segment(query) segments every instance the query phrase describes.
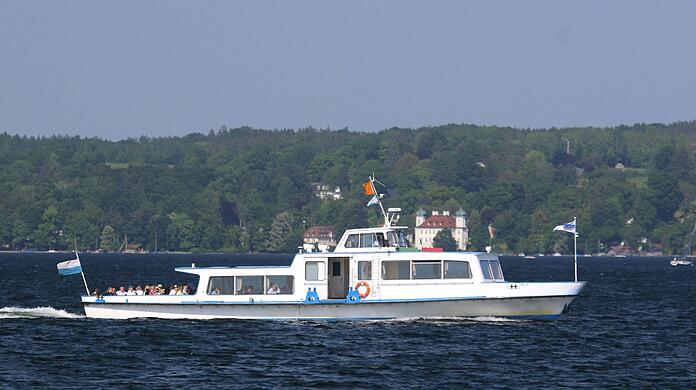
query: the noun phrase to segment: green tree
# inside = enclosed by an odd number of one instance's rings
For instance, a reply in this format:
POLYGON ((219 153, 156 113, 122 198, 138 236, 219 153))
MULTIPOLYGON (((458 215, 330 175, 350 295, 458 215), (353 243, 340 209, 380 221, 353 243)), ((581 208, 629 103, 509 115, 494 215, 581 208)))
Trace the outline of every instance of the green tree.
POLYGON ((101 233, 100 240, 100 249, 107 251, 114 251, 119 248, 119 244, 116 232, 114 228, 108 225, 106 225, 103 229, 101 233))
POLYGON ((196 239, 194 231, 194 222, 186 213, 170 213, 169 217, 171 221, 167 229, 168 240, 171 247, 171 249, 180 250, 189 250, 196 246, 196 239))
POLYGON ((446 251, 457 251, 457 243, 449 229, 441 229, 435 236, 433 239, 433 243, 434 247, 441 248, 446 251))
POLYGON ((294 221, 290 213, 283 211, 274 218, 266 245, 266 249, 273 252, 288 251, 294 250, 301 242, 293 244, 289 242, 289 238, 293 237, 293 230, 294 221), (293 245, 290 248, 289 245, 293 245))
POLYGON ((57 240, 59 231, 58 226, 58 209, 52 205, 45 209, 42 215, 40 224, 34 233, 34 240, 35 244, 42 248, 48 248, 52 249, 57 240))

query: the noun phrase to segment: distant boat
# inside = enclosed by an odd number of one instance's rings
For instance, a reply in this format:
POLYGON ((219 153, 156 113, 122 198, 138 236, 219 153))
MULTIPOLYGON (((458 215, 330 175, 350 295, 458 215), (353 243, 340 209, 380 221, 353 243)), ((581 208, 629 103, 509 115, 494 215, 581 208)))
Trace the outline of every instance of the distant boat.
POLYGON ((689 266, 693 263, 688 259, 691 254, 692 249, 694 240, 694 236, 696 236, 696 225, 695 223, 689 239, 686 250, 682 256, 678 258, 676 257, 670 261, 670 265, 675 267, 680 266, 689 266))

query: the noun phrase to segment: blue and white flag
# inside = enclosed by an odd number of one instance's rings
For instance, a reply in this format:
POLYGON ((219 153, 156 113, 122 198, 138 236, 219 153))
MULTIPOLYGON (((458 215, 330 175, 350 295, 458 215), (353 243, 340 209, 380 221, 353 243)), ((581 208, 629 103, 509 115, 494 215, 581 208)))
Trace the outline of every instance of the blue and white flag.
POLYGON ((57 264, 58 274, 65 276, 70 275, 77 274, 82 272, 81 264, 78 256, 78 258, 71 260, 65 261, 57 264))
POLYGON ((562 231, 572 233, 576 233, 576 225, 575 221, 574 221, 561 225, 556 226, 553 230, 554 231, 562 231))
POLYGON ((372 206, 370 205, 378 204, 379 202, 379 200, 378 195, 374 195, 367 204, 367 206, 372 206))

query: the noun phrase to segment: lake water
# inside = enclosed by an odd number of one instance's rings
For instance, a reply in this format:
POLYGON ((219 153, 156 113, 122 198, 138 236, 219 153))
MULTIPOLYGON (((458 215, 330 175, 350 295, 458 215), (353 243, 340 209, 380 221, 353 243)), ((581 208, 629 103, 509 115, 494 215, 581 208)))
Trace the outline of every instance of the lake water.
MULTIPOLYGON (((510 388, 583 387, 695 388, 696 382, 696 282, 696 267, 670 267, 667 258, 580 258, 580 279, 590 282, 571 306, 571 312, 555 321, 524 321, 489 318, 469 320, 453 319, 355 322, 267 321, 97 320, 85 318, 78 298, 85 291, 79 275, 60 277, 54 265, 72 255, 56 254, 0 254, 0 385, 9 388, 48 388, 88 386, 92 388, 186 388, 329 387, 349 388, 458 387, 510 388)), ((288 264, 292 255, 129 255, 85 254, 80 257, 91 289, 155 283, 188 283, 187 276, 173 271, 174 266, 186 266, 195 261, 198 266, 265 263, 288 264)), ((507 281, 572 280, 572 257, 532 259, 501 258, 507 281)))

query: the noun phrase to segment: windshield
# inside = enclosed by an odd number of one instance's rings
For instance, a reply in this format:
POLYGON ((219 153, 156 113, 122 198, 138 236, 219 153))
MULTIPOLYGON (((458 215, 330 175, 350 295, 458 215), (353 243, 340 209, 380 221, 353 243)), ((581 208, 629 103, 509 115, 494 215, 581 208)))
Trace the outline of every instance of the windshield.
POLYGON ((388 232, 388 240, 390 244, 390 245, 394 246, 403 247, 408 247, 410 246, 405 234, 402 230, 395 230, 397 231, 392 231, 388 232))

